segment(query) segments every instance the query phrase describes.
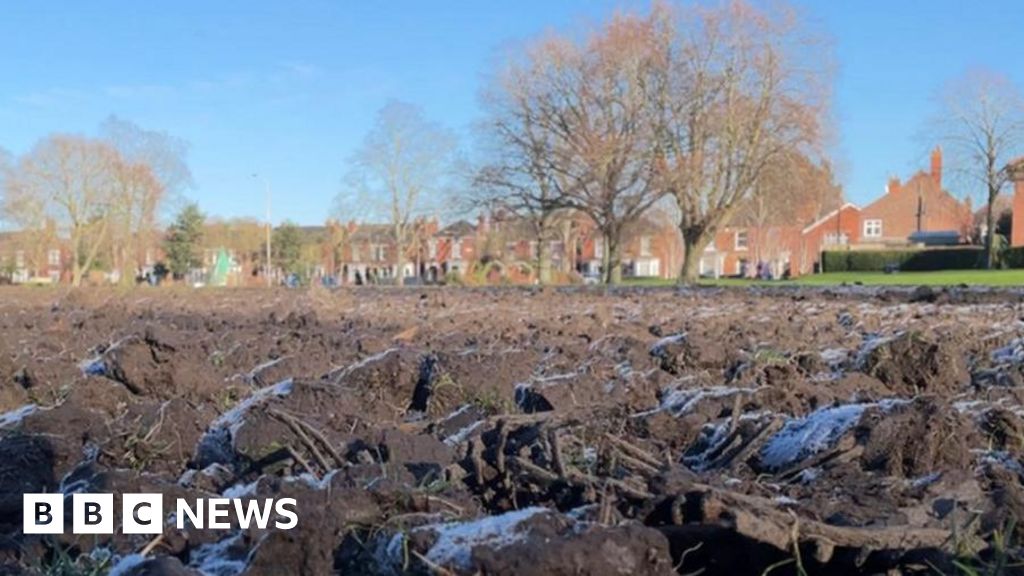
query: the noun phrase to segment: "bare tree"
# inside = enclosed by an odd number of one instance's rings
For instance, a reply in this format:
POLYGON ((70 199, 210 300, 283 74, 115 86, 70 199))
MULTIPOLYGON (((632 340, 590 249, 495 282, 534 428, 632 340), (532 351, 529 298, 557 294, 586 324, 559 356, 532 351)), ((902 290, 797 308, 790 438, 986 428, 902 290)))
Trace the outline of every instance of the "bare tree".
POLYGON ((122 282, 131 282, 134 268, 140 264, 148 250, 158 245, 157 228, 161 209, 169 200, 194 184, 186 159, 189 147, 187 143, 164 132, 147 130, 113 115, 100 126, 103 137, 119 152, 120 160, 116 173, 118 189, 117 211, 111 223, 110 240, 112 263, 115 269, 119 271, 122 282))
POLYGON ((621 279, 622 242, 624 230, 656 202, 663 193, 650 178, 652 134, 645 119, 649 112, 648 75, 659 55, 652 47, 656 33, 651 20, 630 15, 619 15, 582 42, 550 36, 529 49, 526 61, 516 73, 527 93, 519 98, 529 106, 529 121, 542 135, 539 155, 545 163, 549 184, 556 185, 553 206, 579 211, 592 219, 603 239, 605 248, 602 254, 605 283, 618 283, 621 279))
POLYGON ((474 174, 470 201, 474 207, 495 211, 507 211, 526 222, 533 232, 537 247, 536 260, 539 284, 549 284, 552 279, 551 241, 560 237, 562 222, 566 220, 562 199, 566 180, 552 165, 554 137, 543 125, 531 98, 534 79, 528 64, 511 61, 495 75, 492 86, 481 96, 488 117, 480 124, 482 139, 481 148, 486 151, 486 161, 474 174))
POLYGON ((803 225, 814 221, 842 204, 842 189, 836 182, 829 162, 818 163, 797 151, 788 151, 782 153, 764 169, 747 198, 743 201, 729 223, 750 228, 754 235, 755 259, 760 260, 768 256, 776 247, 772 245, 771 230, 782 226, 803 225))
POLYGON ((77 287, 92 267, 101 248, 107 240, 112 212, 116 209, 117 195, 116 174, 120 160, 116 151, 107 143, 76 136, 52 136, 38 143, 31 152, 20 160, 5 183, 3 210, 7 217, 25 230, 46 228, 51 223, 69 237, 72 260, 72 284, 77 287))
POLYGON ((1015 156, 1024 152, 1024 100, 1019 89, 1004 75, 981 69, 969 71, 951 81, 944 87, 940 95, 940 110, 932 123, 944 145, 951 169, 961 176, 970 189, 983 188, 986 205, 986 222, 985 249, 986 267, 991 268, 996 260, 993 243, 996 227, 994 205, 1001 191, 1007 184, 1009 177, 1006 166, 1015 156))
POLYGON ((166 132, 145 129, 131 122, 111 115, 101 126, 102 137, 111 143, 128 163, 147 165, 162 187, 165 197, 172 199, 195 185, 187 160, 190 146, 187 142, 166 132))
MULTIPOLYGON (((356 198, 373 213, 385 217, 391 225, 395 250, 396 280, 400 286, 404 281, 404 272, 410 240, 416 218, 432 203, 439 202, 447 190, 446 185, 454 157, 455 139, 451 133, 425 118, 419 107, 410 104, 394 101, 384 106, 377 114, 375 125, 349 163, 348 179, 354 188, 356 198)), ((335 201, 338 206, 351 205, 354 199, 343 194, 335 201)))
POLYGON ((787 150, 806 150, 819 140, 827 103, 828 62, 820 56, 828 53, 801 32, 795 14, 781 7, 769 14, 739 0, 714 8, 694 7, 677 11, 664 4, 656 5, 652 15, 656 23, 662 56, 652 78, 657 139, 655 166, 663 189, 676 199, 680 213, 679 228, 686 248, 679 282, 691 283, 697 280, 699 258, 719 227, 727 222, 755 187, 764 170, 787 150))

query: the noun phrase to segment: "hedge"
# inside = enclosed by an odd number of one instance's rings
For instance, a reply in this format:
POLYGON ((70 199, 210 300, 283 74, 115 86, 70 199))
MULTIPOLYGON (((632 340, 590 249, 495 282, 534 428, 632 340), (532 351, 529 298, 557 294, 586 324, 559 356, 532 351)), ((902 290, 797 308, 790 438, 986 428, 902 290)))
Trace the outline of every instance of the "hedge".
POLYGON ((1017 269, 1024 268, 1024 247, 1013 247, 1007 248, 1001 253, 1001 263, 1003 267, 1017 269))
MULTIPOLYGON (((930 271, 980 268, 983 262, 983 250, 979 247, 957 247, 937 249, 860 251, 826 251, 822 253, 823 272, 872 271, 883 271, 893 268, 905 271, 930 271)), ((1024 252, 1019 256, 1024 267, 1024 252)))

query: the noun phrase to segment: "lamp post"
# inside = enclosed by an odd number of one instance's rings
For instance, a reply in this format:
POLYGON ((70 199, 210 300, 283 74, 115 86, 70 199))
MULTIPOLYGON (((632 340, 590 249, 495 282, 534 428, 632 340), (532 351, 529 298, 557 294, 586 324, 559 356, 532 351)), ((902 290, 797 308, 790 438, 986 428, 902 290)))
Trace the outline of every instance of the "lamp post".
POLYGON ((266 239, 265 244, 266 248, 265 259, 265 276, 268 289, 273 285, 271 274, 272 267, 271 232, 271 190, 269 180, 254 173, 252 176, 253 178, 262 179, 265 185, 266 215, 266 239))

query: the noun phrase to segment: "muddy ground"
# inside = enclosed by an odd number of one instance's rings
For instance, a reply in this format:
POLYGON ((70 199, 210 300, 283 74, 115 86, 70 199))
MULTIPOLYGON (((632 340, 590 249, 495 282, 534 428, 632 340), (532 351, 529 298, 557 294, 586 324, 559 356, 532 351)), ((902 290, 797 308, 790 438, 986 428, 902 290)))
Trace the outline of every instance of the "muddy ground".
POLYGON ((65 292, 4 288, 0 301, 0 572, 52 574, 315 574, 814 574, 981 573, 1024 560, 1016 519, 1024 517, 1024 310, 1020 293, 956 290, 560 290, 198 291, 65 292), (65 492, 162 492, 167 512, 176 497, 296 498, 300 525, 294 530, 178 530, 170 523, 162 536, 25 536, 20 532, 23 492, 65 492))

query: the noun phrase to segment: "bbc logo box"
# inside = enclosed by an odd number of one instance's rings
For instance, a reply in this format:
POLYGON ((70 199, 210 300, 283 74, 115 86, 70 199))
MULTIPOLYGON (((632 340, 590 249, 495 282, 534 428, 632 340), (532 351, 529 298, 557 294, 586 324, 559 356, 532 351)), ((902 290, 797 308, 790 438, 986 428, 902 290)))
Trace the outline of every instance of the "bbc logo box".
MULTIPOLYGON (((113 534, 117 515, 113 494, 88 494, 76 493, 71 495, 70 504, 71 532, 75 534, 113 534)), ((66 500, 63 494, 28 493, 23 495, 23 533, 28 534, 62 534, 65 530, 66 515, 65 510, 66 500)), ((163 497, 159 494, 128 494, 121 495, 120 531, 125 534, 161 534, 163 527, 163 497)))

